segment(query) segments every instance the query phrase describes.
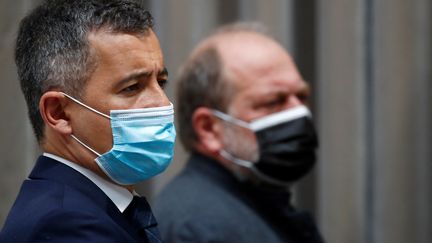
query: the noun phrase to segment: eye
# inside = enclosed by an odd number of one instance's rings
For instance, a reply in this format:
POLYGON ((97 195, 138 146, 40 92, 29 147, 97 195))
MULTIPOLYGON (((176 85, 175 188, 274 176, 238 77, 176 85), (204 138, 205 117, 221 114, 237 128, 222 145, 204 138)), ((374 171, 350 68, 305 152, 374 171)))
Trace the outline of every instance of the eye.
POLYGON ((271 100, 273 101, 266 102, 265 105, 267 107, 273 107, 279 104, 278 100, 271 100))
POLYGON ((132 84, 121 90, 123 91, 120 92, 130 93, 136 91, 140 88, 139 85, 139 83, 136 83, 132 84))
POLYGON ((308 102, 309 96, 308 94, 304 93, 300 93, 296 95, 296 96, 300 102, 304 104, 308 102))
POLYGON ((166 79, 160 79, 162 80, 158 80, 158 82, 159 86, 163 89, 165 89, 166 85, 168 84, 168 80, 166 79))
POLYGON ((277 107, 284 104, 286 99, 286 97, 282 95, 280 95, 278 96, 273 99, 272 99, 265 103, 265 106, 270 108, 277 107))

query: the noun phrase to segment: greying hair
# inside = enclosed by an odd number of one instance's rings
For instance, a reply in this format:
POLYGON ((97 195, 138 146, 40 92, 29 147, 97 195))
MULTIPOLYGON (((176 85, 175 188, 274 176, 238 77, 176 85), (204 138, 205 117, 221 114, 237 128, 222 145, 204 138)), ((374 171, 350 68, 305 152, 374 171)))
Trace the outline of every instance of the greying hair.
POLYGON ((60 90, 80 98, 83 88, 97 65, 97 58, 92 52, 88 39, 89 33, 104 30, 114 33, 126 33, 139 35, 146 34, 153 26, 153 19, 149 12, 145 10, 143 6, 132 0, 47 0, 33 11, 21 21, 15 48, 15 58, 22 91, 27 102, 28 112, 36 138, 40 143, 43 138, 44 124, 39 109, 39 101, 43 93, 52 90, 60 90))
MULTIPOLYGON (((181 141, 185 149, 191 151, 197 141, 197 137, 192 122, 192 117, 195 110, 200 107, 206 107, 224 112, 226 112, 229 105, 237 89, 234 84, 225 73, 225 68, 217 48, 217 40, 199 50, 193 53, 189 58, 181 69, 177 79, 176 100, 176 115, 178 126, 178 133, 181 141)), ((205 41, 220 36, 234 34, 242 32, 251 32, 261 34, 267 36, 267 30, 262 24, 255 22, 241 22, 223 26, 219 28, 209 37, 205 41)))

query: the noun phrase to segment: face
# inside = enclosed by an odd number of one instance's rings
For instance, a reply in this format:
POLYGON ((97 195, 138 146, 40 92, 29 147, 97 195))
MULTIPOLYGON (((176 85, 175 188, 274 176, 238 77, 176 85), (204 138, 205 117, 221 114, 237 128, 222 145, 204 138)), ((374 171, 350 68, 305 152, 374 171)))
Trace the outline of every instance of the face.
MULTIPOLYGON (((264 36, 252 33, 241 33, 229 38, 219 46, 228 79, 232 82, 237 91, 228 108, 228 114, 239 119, 249 122, 255 119, 277 112, 305 104, 309 95, 309 89, 307 85, 303 80, 290 56, 287 53, 280 45, 264 36)), ((224 147, 237 157, 251 161, 256 161, 259 156, 255 134, 250 130, 236 126, 226 124, 224 131, 224 147)))
MULTIPOLYGON (((163 88, 168 78, 158 40, 152 30, 144 36, 138 36, 126 34, 115 34, 99 31, 88 36, 93 53, 98 58, 95 70, 83 89, 82 102, 95 109, 109 116, 111 110, 144 108, 170 105, 170 103, 164 92, 163 88)), ((72 133, 83 142, 101 154, 111 150, 113 141, 110 120, 91 111, 77 104, 71 103, 70 115, 71 119, 72 133)))

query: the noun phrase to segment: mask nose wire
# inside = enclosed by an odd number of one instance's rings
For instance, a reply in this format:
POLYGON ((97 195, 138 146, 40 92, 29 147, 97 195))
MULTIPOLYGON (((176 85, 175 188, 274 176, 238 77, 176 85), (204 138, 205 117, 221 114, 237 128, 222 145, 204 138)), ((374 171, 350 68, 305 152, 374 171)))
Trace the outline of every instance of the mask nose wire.
POLYGON ((85 104, 69 95, 65 93, 61 92, 59 93, 61 93, 66 97, 70 99, 76 103, 96 113, 102 116, 103 116, 108 119, 111 119, 111 117, 91 107, 85 104))

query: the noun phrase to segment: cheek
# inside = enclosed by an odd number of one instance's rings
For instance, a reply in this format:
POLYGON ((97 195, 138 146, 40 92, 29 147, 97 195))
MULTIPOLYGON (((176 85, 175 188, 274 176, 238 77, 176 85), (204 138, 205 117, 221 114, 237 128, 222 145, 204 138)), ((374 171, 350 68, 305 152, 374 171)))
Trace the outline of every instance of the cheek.
POLYGON ((236 139, 242 141, 240 140, 245 140, 253 142, 256 141, 256 136, 254 132, 248 129, 242 127, 234 126, 236 125, 232 125, 230 126, 226 126, 224 129, 224 134, 228 135, 228 136, 236 139))
POLYGON ((257 139, 255 133, 249 130, 243 129, 242 128, 243 132, 243 137, 249 141, 253 143, 257 143, 257 139))
POLYGON ((113 142, 111 124, 110 126, 110 121, 104 118, 103 120, 99 119, 99 121, 94 122, 93 126, 94 130, 92 132, 93 139, 92 140, 95 144, 100 152, 100 153, 104 153, 108 151, 112 148, 113 142))
POLYGON ((230 153, 237 157, 251 161, 256 161, 259 155, 258 146, 255 133, 249 130, 241 128, 230 128, 224 130, 224 148, 230 153))
POLYGON ((96 151, 101 154, 109 151, 112 147, 112 133, 111 129, 110 122, 107 118, 102 117, 95 114, 90 114, 86 116, 80 116, 80 120, 75 124, 74 129, 74 134, 85 143, 96 151))

